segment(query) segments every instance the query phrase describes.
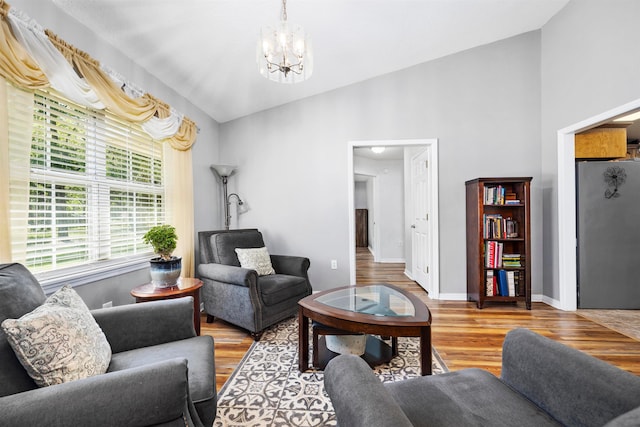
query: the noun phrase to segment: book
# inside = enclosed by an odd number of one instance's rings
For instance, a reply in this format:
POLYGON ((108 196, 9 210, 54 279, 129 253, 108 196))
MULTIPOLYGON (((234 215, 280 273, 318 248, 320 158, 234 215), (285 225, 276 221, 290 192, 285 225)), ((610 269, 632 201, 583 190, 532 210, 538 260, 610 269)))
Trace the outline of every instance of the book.
POLYGON ((516 291, 516 295, 521 296, 525 296, 525 289, 524 276, 525 272, 514 272, 514 279, 516 291))
POLYGON ((507 271, 506 274, 507 275, 508 293, 509 296, 516 296, 515 285, 515 280, 514 271, 507 271))
POLYGON ((487 270, 486 273, 486 279, 485 292, 486 296, 492 296, 494 295, 493 291, 494 285, 494 271, 492 270, 487 270))
POLYGON ((493 295, 495 296, 499 295, 498 287, 497 282, 497 276, 494 272, 493 283, 493 295))
POLYGON ((500 296, 509 296, 507 277, 506 270, 498 270, 498 282, 499 292, 500 296))

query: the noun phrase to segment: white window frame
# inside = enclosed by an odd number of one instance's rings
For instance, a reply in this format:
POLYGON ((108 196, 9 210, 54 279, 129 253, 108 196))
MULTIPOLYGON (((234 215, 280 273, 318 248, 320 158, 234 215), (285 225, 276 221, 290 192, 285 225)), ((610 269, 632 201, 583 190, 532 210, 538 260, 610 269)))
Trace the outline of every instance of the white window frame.
MULTIPOLYGON (((29 182, 43 182, 54 187, 57 183, 87 186, 86 236, 90 237, 85 244, 89 253, 89 261, 78 265, 45 271, 35 272, 36 276, 47 294, 65 285, 78 286, 149 267, 148 261, 153 253, 151 248, 141 248, 135 240, 131 241, 133 253, 111 259, 111 203, 110 192, 114 190, 129 193, 149 195, 161 199, 161 204, 152 203, 151 214, 145 218, 134 218, 132 223, 143 221, 147 228, 164 222, 166 211, 166 199, 163 182, 158 183, 153 169, 159 160, 162 165, 162 143, 149 138, 150 148, 153 152, 148 154, 139 148, 144 148, 145 139, 140 137, 139 126, 102 111, 96 111, 76 105, 54 92, 36 91, 34 98, 34 113, 40 99, 56 99, 72 106, 73 110, 83 110, 85 121, 79 120, 84 129, 84 138, 87 142, 84 163, 84 174, 71 173, 30 165, 29 182), (107 177, 107 143, 117 140, 128 153, 127 160, 134 159, 132 153, 137 152, 151 158, 151 168, 141 170, 149 173, 150 183, 144 184, 130 180, 122 181, 107 177), (115 123, 114 120, 124 127, 113 126, 121 135, 130 135, 135 131, 138 139, 130 146, 111 135, 108 123, 115 123), (99 135, 102 129, 105 135, 99 135)), ((127 161, 125 167, 130 178, 134 167, 133 161, 127 161)), ((52 143, 49 141, 45 143, 45 151, 50 149, 52 143)), ((134 196, 132 209, 135 210, 138 198, 134 196)), ((55 195, 52 193, 50 203, 55 204, 55 195)), ((27 252, 20 256, 26 260, 27 252)), ((35 129, 35 120, 30 129, 35 129)), ((45 156, 46 161, 50 161, 50 156, 45 156)), ((144 226, 136 229, 144 231, 144 226)), ((52 225, 52 229, 57 229, 56 225, 52 225)), ((32 149, 28 150, 31 158, 32 149)))

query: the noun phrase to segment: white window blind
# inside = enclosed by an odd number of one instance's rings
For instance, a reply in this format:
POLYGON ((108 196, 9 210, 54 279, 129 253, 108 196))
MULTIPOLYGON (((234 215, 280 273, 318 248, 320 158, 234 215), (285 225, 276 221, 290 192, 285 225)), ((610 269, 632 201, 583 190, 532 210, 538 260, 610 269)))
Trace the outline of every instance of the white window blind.
POLYGON ((90 266, 97 262, 121 259, 151 252, 150 247, 142 243, 142 235, 153 226, 164 222, 164 195, 162 167, 162 145, 144 132, 138 124, 128 122, 107 112, 87 109, 51 92, 36 91, 29 106, 19 104, 21 97, 12 98, 16 112, 9 117, 10 131, 15 131, 15 138, 10 137, 10 145, 24 144, 26 133, 31 134, 28 161, 12 163, 11 182, 12 257, 15 261, 24 263, 32 272, 50 272, 71 267, 90 266), (25 186, 28 190, 28 203, 24 201, 25 186), (20 163, 26 166, 28 171, 20 171, 20 163), (23 112, 31 111, 31 117, 23 112))

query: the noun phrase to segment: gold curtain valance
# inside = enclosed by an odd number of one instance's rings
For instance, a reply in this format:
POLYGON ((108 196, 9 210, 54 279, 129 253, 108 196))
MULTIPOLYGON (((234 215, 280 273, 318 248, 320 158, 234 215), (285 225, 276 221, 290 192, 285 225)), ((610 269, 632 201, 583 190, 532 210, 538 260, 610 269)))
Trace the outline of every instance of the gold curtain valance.
POLYGON ((49 81, 38 65, 33 59, 15 38, 12 31, 9 23, 6 18, 10 7, 6 2, 0 0, 0 75, 19 86, 30 89, 39 89, 49 87, 49 81))
POLYGON ((197 136, 197 127, 195 123, 190 118, 184 117, 180 127, 174 136, 167 139, 173 149, 181 151, 185 151, 189 150, 195 141, 197 136))
MULTIPOLYGON (((132 121, 141 122, 147 121, 152 117, 165 118, 170 115, 170 106, 147 93, 139 98, 132 98, 125 94, 101 69, 99 62, 86 53, 67 43, 49 30, 44 30, 50 40, 72 65, 88 82, 96 92, 103 103, 110 110, 132 121)), ((174 149, 182 151, 190 150, 197 136, 197 126, 190 118, 184 117, 178 132, 172 137, 166 139, 174 149)))
POLYGON ((168 118, 171 114, 171 110, 170 106, 166 103, 158 99, 147 93, 144 95, 148 97, 154 102, 155 102, 156 108, 156 112, 155 116, 161 119, 168 118))
POLYGON ((63 55, 77 71, 80 75, 86 79, 90 86, 94 89, 100 100, 109 110, 122 117, 135 122, 143 122, 148 120, 153 117, 156 111, 156 103, 150 97, 146 96, 139 98, 131 98, 126 94, 101 70, 99 62, 86 53, 65 42, 49 30, 45 30, 45 33, 53 44, 63 55))
MULTIPOLYGON (((168 142, 173 149, 180 151, 188 151, 194 143, 197 136, 197 125, 190 119, 186 117, 183 117, 182 123, 174 136, 165 139, 165 142, 168 142)), ((171 109, 169 105, 161 101, 149 94, 144 94, 155 101, 157 106, 156 115, 159 119, 165 119, 171 115, 171 109)))

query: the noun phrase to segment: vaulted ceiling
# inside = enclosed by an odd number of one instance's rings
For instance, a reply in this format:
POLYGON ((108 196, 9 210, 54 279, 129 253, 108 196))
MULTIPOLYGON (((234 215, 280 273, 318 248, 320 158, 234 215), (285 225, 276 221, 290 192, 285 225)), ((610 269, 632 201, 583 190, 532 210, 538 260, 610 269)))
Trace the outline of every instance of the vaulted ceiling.
MULTIPOLYGON (((221 123, 259 111, 368 79, 447 55, 541 28, 554 15, 567 4, 569 0, 288 0, 287 7, 289 22, 302 25, 313 39, 315 67, 311 79, 294 85, 285 85, 269 81, 259 74, 256 63, 256 42, 261 25, 278 23, 282 0, 50 0, 58 7, 91 29, 142 67, 221 123)), ((88 52, 99 60, 99 53, 88 52)), ((144 90, 144 82, 135 82, 144 90)))

